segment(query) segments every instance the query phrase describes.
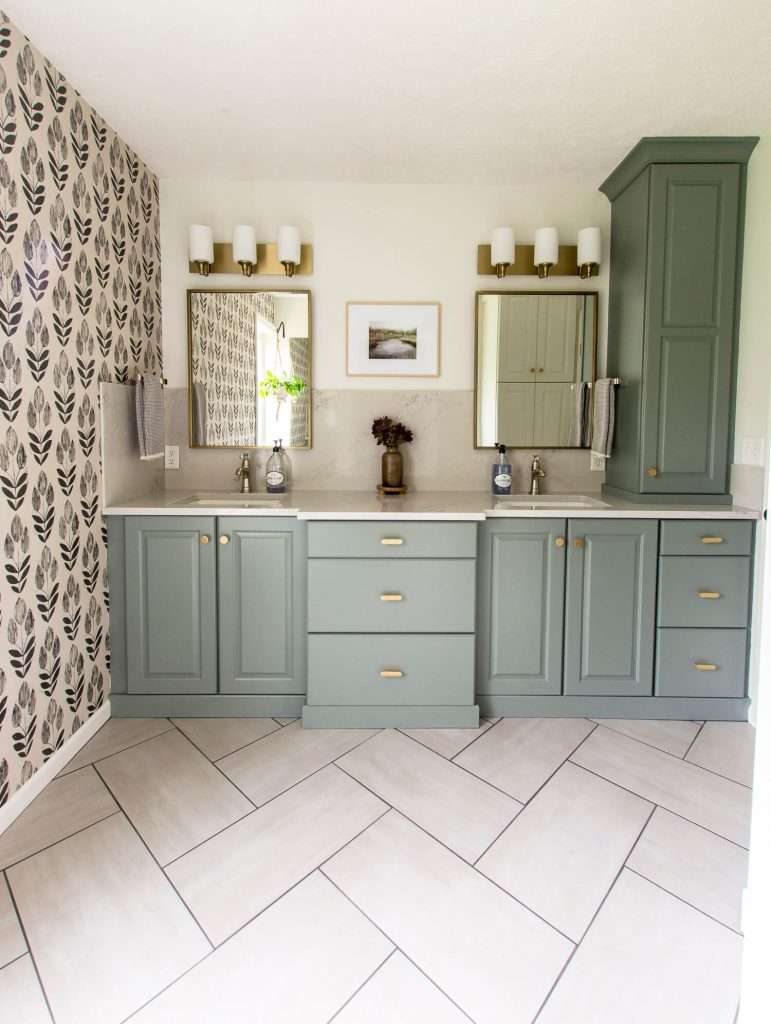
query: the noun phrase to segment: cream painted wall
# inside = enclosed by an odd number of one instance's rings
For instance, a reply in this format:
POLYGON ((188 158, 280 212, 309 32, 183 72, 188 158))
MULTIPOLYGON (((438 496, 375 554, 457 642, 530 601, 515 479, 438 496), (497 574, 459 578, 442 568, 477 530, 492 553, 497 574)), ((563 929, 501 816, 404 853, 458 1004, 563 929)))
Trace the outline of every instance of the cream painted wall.
MULTIPOLYGON (((314 275, 295 279, 297 286, 311 289, 313 305, 314 387, 322 389, 353 388, 472 390, 473 386, 474 346, 474 291, 496 287, 496 279, 476 275, 476 248, 497 224, 512 224, 521 242, 532 242, 536 226, 556 224, 564 243, 575 243, 576 230, 595 223, 602 228, 607 251, 610 208, 606 198, 595 190, 570 186, 517 189, 481 186, 410 186, 322 183, 241 182, 169 179, 161 181, 161 219, 164 347, 164 369, 171 386, 185 386, 187 378, 186 288, 203 286, 203 278, 188 273, 187 234, 190 222, 211 224, 216 240, 229 241, 234 223, 254 223, 260 240, 273 240, 279 223, 296 223, 304 241, 314 244, 314 275), (349 300, 428 300, 442 303, 441 376, 435 379, 351 379, 345 372, 345 303, 349 300)), ((604 355, 608 276, 606 263, 598 279, 558 278, 542 283, 533 277, 507 278, 504 287, 600 290, 600 347, 604 355)), ((234 287, 247 280, 239 276, 209 278, 212 287, 234 287)), ((252 278, 248 285, 283 286, 290 282, 275 278, 252 278)))

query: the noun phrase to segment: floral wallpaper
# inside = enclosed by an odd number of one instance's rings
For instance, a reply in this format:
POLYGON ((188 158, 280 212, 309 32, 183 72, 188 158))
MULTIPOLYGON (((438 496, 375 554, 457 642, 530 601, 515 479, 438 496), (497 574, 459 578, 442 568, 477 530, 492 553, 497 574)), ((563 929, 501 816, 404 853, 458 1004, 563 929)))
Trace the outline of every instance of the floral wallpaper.
POLYGON ((0 576, 0 806, 102 705, 109 692, 109 603, 104 525, 98 509, 101 473, 98 381, 127 382, 140 369, 161 370, 160 260, 158 183, 155 176, 51 64, 0 12, 0 533, 4 554, 0 576))

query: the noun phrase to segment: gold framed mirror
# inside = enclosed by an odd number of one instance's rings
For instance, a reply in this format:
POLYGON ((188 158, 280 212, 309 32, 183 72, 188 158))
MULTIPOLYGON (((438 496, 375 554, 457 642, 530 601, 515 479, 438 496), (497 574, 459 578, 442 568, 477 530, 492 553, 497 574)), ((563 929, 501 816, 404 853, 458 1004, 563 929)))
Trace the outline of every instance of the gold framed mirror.
POLYGON ((253 449, 270 447, 279 439, 287 450, 311 448, 312 380, 311 292, 299 289, 221 289, 205 288, 188 290, 188 377, 189 439, 191 448, 253 449))

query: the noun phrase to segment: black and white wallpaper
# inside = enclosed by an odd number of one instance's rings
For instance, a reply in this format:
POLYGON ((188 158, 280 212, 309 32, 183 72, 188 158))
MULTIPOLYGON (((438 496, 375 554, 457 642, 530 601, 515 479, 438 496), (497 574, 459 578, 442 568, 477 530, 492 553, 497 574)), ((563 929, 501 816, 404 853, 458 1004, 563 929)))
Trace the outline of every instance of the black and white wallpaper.
POLYGON ((101 474, 98 381, 126 382, 139 370, 161 370, 160 257, 158 179, 50 63, 0 12, 0 536, 4 545, 0 575, 0 806, 102 705, 109 693, 109 610, 105 534, 98 506, 101 474))

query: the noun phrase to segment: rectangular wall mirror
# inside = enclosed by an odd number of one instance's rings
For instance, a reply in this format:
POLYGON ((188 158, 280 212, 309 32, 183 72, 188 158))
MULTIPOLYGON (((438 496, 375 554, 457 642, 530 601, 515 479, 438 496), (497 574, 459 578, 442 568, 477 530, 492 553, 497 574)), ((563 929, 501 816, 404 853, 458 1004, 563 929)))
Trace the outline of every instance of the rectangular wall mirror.
POLYGON ((565 448, 590 447, 592 388, 596 371, 598 293, 594 292, 567 293, 563 292, 478 292, 476 298, 476 368, 475 447, 483 448, 504 442, 508 447, 565 448))
POLYGON ((258 448, 271 446, 279 438, 285 448, 309 448, 311 444, 311 294, 305 290, 192 289, 188 291, 189 384, 190 445, 194 448, 258 448))

